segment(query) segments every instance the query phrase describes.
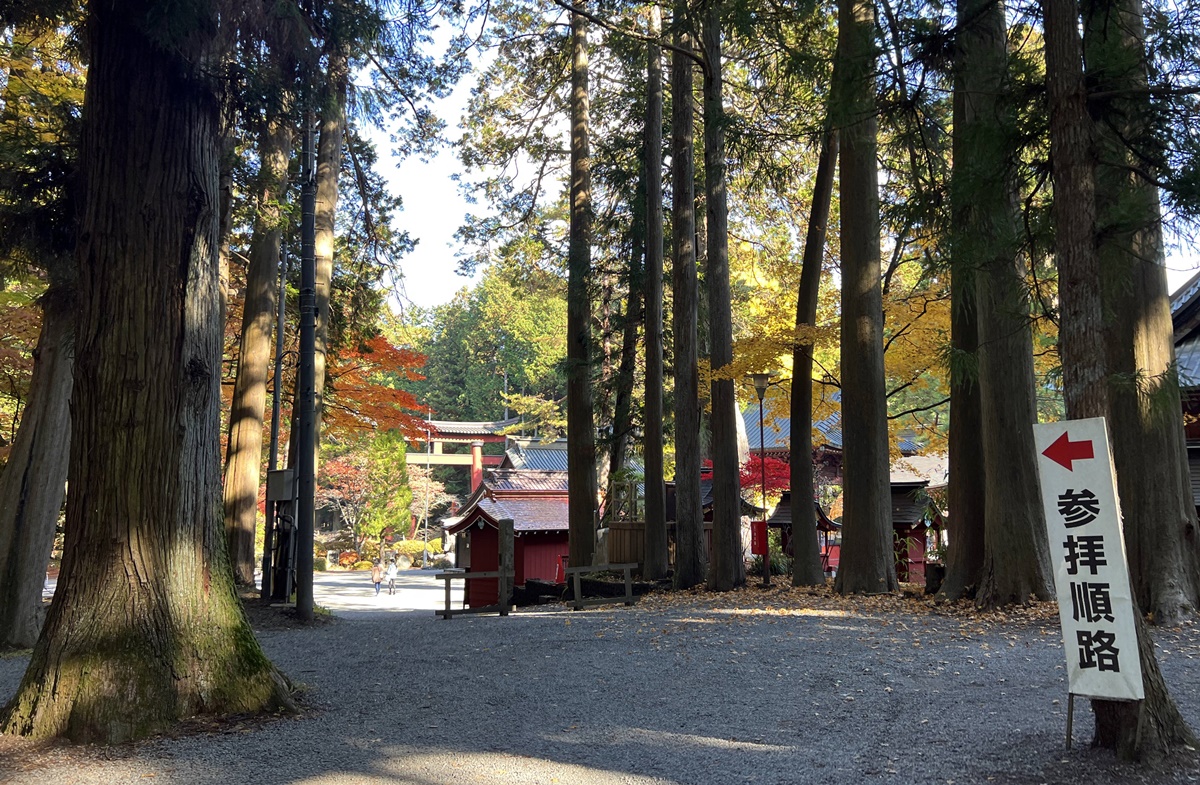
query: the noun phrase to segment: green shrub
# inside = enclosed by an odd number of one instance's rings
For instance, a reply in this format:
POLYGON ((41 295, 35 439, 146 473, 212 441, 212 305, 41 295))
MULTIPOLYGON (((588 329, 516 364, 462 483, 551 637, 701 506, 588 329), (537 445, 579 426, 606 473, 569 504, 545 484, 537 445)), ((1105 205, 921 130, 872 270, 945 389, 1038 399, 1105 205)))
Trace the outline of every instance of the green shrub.
MULTIPOLYGON (((415 558, 421 556, 426 547, 425 541, 418 539, 413 539, 411 540, 405 540, 394 543, 393 548, 398 555, 401 554, 407 555, 411 558, 415 558)), ((428 549, 431 554, 437 554, 441 553, 441 539, 430 540, 428 544, 428 549)))
POLYGON ((430 560, 429 566, 436 569, 447 569, 453 566, 449 559, 443 557, 439 557, 430 560))
POLYGON ((363 560, 355 563, 351 569, 356 570, 370 570, 374 566, 372 561, 363 560))
POLYGON ((314 570, 319 572, 323 572, 327 571, 327 562, 325 557, 315 557, 314 560, 314 570))

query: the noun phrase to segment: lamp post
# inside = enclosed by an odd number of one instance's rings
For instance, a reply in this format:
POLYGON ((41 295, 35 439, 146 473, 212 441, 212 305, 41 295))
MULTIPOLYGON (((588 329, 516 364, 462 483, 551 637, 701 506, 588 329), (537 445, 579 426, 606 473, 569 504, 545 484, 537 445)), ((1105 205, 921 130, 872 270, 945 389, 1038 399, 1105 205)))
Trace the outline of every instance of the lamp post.
POLYGON ((765 538, 763 560, 763 587, 770 587, 771 583, 770 573, 769 529, 766 525, 766 484, 763 404, 766 391, 770 384, 774 373, 753 373, 749 376, 757 392, 759 405, 760 455, 761 484, 762 496, 762 512, 764 523, 764 532, 765 538))

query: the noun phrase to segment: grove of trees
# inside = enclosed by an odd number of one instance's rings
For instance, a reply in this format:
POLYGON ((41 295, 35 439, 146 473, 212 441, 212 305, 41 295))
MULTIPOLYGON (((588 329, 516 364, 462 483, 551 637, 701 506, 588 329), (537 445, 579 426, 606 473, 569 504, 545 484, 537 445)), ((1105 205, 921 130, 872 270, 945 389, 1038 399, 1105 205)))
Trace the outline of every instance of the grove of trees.
MULTIPOLYGON (((412 493, 401 456, 425 417, 491 421, 514 412, 526 433, 568 439, 571 564, 592 564, 603 479, 637 453, 646 466, 646 576, 667 577, 665 480, 675 478, 674 587, 727 591, 744 584, 737 427, 751 372, 779 372, 784 393, 768 403, 792 418, 793 584, 821 584, 812 501, 813 420, 841 410, 843 543, 837 593, 896 591, 888 472, 901 434, 950 459, 949 548, 942 598, 991 608, 1051 598, 1051 571, 1030 426, 1039 419, 1105 416, 1110 424, 1135 597, 1147 619, 1171 624, 1198 610, 1200 572, 1165 273, 1168 238, 1188 236, 1200 207, 1196 134, 1200 23, 1189 6, 1127 0, 958 1, 953 7, 892 0, 785 3, 774 0, 680 0, 669 6, 578 0, 497 0, 484 4, 333 0, 295 5, 115 0, 83 8, 48 0, 0 7, 4 33, 0 106, 0 295, 6 339, 0 359, 0 645, 34 647, 26 680, 0 715, 3 732, 112 742, 153 733, 188 715, 262 711, 290 705, 288 684, 259 650, 235 594, 253 583, 258 501, 267 452, 268 401, 298 408, 292 318, 281 339, 291 355, 278 377, 270 368, 277 307, 296 312, 298 142, 315 127, 317 424, 326 452, 318 484, 354 527, 359 549, 411 519, 412 493), (457 265, 483 277, 442 307, 393 311, 387 300, 410 240, 369 129, 388 126, 398 154, 427 154, 443 133, 430 104, 464 76, 475 52, 471 98, 455 144, 478 213, 463 220, 457 265), (40 588, 67 486, 60 583, 44 622, 40 588), (706 461, 714 473, 711 546, 705 539, 699 477, 706 461), (432 53, 432 30, 455 29, 446 56, 432 53)), ((1097 743, 1133 759, 1194 743, 1155 666, 1153 646, 1141 624, 1145 710, 1097 700, 1097 743)), ((287 464, 295 465, 298 440, 285 433, 287 464)))

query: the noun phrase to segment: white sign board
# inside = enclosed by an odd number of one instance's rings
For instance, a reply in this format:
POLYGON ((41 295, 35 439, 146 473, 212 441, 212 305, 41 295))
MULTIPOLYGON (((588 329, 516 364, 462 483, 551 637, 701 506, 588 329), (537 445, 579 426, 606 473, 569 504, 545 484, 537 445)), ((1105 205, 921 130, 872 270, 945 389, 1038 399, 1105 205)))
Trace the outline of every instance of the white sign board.
POLYGON ((1039 473, 1071 692, 1076 695, 1123 700, 1139 700, 1144 697, 1129 578, 1115 475, 1104 417, 1034 425, 1039 473))

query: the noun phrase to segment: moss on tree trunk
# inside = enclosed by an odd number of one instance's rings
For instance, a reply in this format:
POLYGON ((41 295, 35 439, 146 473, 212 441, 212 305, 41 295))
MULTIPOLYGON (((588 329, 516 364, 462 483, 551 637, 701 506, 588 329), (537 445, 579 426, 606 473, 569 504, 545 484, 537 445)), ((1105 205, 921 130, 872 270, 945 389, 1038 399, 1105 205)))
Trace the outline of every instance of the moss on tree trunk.
POLYGON ((285 681, 261 652, 240 608, 226 560, 221 525, 219 439, 221 312, 217 254, 218 182, 217 100, 214 93, 216 9, 203 3, 194 6, 195 22, 181 39, 165 17, 148 18, 141 3, 120 0, 89 6, 89 77, 85 99, 82 162, 83 208, 77 254, 80 275, 65 553, 57 593, 18 693, 0 714, 0 731, 36 737, 64 736, 79 741, 115 742, 140 737, 192 715, 268 710, 290 704, 285 681))

